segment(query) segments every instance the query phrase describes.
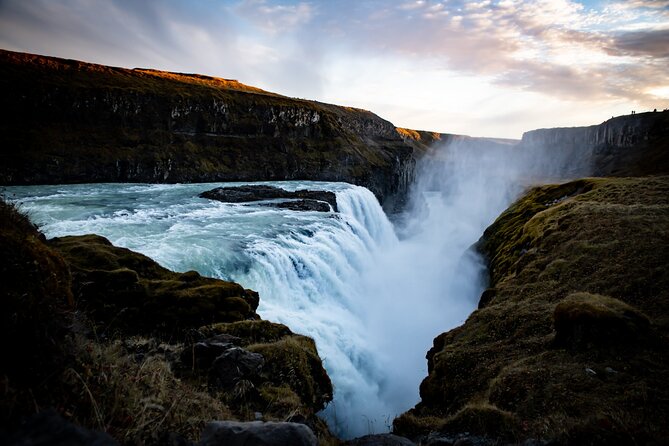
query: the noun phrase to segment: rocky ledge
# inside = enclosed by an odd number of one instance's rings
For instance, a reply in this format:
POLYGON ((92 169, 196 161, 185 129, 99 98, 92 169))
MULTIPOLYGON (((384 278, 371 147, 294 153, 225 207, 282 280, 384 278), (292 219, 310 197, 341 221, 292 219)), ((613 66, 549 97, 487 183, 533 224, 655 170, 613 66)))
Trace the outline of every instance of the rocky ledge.
POLYGON ((550 444, 554 445, 627 444, 664 444, 669 436, 669 388, 665 385, 669 378, 669 275, 667 269, 669 206, 669 177, 648 177, 644 178, 590 179, 532 189, 499 217, 480 240, 479 247, 489 260, 490 288, 483 295, 478 309, 459 327, 438 336, 427 356, 429 374, 420 387, 421 403, 394 421, 394 432, 431 444, 433 438, 455 438, 463 432, 480 437, 482 444, 550 444))
POLYGON ((220 187, 200 193, 199 198, 204 198, 231 203, 244 203, 268 200, 286 200, 284 201, 267 203, 266 205, 301 211, 338 212, 336 197, 335 193, 328 191, 320 191, 306 190, 288 191, 278 187, 266 185, 244 185, 246 186, 228 187, 220 187))
MULTIPOLYGON (((324 422, 315 415, 332 399, 332 386, 312 339, 293 333, 288 327, 260 319, 255 311, 259 300, 258 294, 235 283, 204 277, 193 271, 183 273, 171 272, 144 255, 112 245, 107 239, 96 235, 73 236, 46 240, 27 218, 0 200, 0 281, 3 285, 3 310, 0 314, 0 355, 11 360, 1 361, 0 438, 1 444, 28 444, 26 438, 45 444, 59 440, 64 444, 116 444, 108 436, 89 431, 104 431, 121 444, 189 444, 199 438, 204 426, 215 420, 258 421, 249 435, 269 429, 277 436, 297 433, 309 443, 334 441, 324 422), (34 415, 38 410, 52 408, 59 415, 34 415), (267 425, 263 422, 288 422, 267 425)), ((200 444, 215 444, 206 438, 235 434, 214 434, 211 426, 200 444)))
POLYGON ((188 183, 193 182, 301 180, 343 181, 364 186, 371 190, 386 208, 402 200, 413 177, 413 146, 405 142, 392 124, 369 111, 286 97, 242 84, 236 81, 193 74, 173 73, 142 69, 125 69, 56 58, 0 50, 0 84, 6 116, 0 123, 0 184, 46 184, 100 182, 188 183))

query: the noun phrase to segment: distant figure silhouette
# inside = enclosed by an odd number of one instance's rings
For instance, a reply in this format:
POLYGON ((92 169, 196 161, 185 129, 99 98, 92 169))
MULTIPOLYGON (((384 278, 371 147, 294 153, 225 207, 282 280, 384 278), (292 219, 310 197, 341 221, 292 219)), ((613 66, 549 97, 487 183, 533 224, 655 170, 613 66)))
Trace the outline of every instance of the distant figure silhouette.
POLYGON ((657 112, 657 111, 656 107, 653 111, 654 113, 657 112))

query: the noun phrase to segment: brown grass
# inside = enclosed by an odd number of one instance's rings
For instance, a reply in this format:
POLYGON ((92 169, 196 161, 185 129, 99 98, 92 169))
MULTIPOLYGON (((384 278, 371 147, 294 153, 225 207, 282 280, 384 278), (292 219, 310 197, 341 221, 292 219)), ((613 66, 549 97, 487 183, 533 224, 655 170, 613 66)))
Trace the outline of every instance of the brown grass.
MULTIPOLYGON (((666 268, 669 245, 669 177, 590 179, 532 189, 500 216, 486 232, 479 245, 488 256, 493 290, 488 292, 488 302, 470 316, 464 325, 437 337, 428 355, 429 376, 421 383, 421 404, 411 412, 416 422, 404 417, 394 425, 397 432, 426 433, 429 426, 421 427, 421 420, 436 417, 448 419, 471 405, 489 404, 518 420, 521 438, 549 438, 560 444, 623 444, 661 442, 669 436, 665 421, 669 416, 669 391, 665 384, 669 379, 669 275, 666 268)), ((476 429, 495 439, 500 429, 473 419, 462 418, 459 429, 476 429)))

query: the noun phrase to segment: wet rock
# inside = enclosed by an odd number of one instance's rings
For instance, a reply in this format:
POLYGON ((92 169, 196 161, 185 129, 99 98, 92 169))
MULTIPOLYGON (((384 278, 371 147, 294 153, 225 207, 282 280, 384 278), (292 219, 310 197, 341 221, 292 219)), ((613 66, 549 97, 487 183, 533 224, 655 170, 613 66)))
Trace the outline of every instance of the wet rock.
POLYGON ((345 443, 346 446, 415 446, 415 443, 404 437, 402 437, 392 434, 373 434, 353 439, 345 443))
POLYGON ((302 199, 304 200, 287 201, 278 203, 271 205, 274 207, 293 210, 298 211, 307 211, 326 212, 330 212, 331 206, 326 202, 308 199, 302 199))
POLYGON ((253 353, 238 347, 232 347, 216 358, 213 362, 210 374, 210 381, 213 386, 224 389, 232 389, 240 380, 249 380, 257 377, 264 364, 264 357, 258 353, 253 353))
POLYGON ((259 421, 249 422, 223 421, 215 421, 208 424, 202 434, 199 446, 282 446, 286 445, 297 446, 316 446, 318 442, 316 437, 310 428, 303 424, 284 422, 263 422, 259 421))
POLYGON ((479 299, 478 309, 481 309, 487 306, 494 298, 496 294, 496 290, 493 288, 489 288, 485 290, 481 293, 480 300, 479 299))
POLYGON ((297 210, 316 210, 324 212, 330 211, 328 203, 336 213, 338 211, 335 193, 328 191, 299 190, 292 192, 278 187, 265 185, 246 185, 235 187, 219 187, 199 194, 199 197, 230 203, 241 203, 277 199, 296 199, 301 201, 294 201, 271 204, 274 206, 297 210))
POLYGON ((181 338, 192 329, 216 322, 230 322, 259 318, 255 311, 259 302, 258 293, 244 288, 236 283, 201 276, 195 271, 180 273, 169 271, 148 257, 124 248, 115 246, 103 236, 90 235, 60 237, 49 240, 48 244, 60 254, 69 265, 73 280, 72 289, 79 304, 85 307, 97 325, 97 332, 103 334, 109 329, 132 335, 143 335, 147 334, 181 338))
POLYGON ((114 439, 104 432, 92 431, 76 425, 64 419, 54 410, 47 410, 32 416, 4 443, 10 446, 41 446, 117 446, 118 444, 114 439))

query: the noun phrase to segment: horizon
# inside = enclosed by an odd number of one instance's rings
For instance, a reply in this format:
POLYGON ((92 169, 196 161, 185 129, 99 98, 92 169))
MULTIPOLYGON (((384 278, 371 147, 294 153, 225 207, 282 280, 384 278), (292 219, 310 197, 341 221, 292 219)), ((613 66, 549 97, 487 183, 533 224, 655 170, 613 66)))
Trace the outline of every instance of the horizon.
POLYGON ((472 2, 445 0, 339 2, 252 0, 203 2, 95 0, 26 1, 10 0, 0 3, 0 47, 10 50, 129 68, 147 68, 231 79, 281 95, 369 110, 399 127, 478 137, 520 139, 523 132, 541 128, 586 126, 598 124, 616 116, 666 109, 669 105, 669 0, 597 1, 541 0, 518 2, 504 0, 472 2))

